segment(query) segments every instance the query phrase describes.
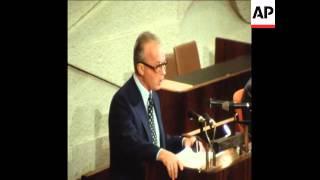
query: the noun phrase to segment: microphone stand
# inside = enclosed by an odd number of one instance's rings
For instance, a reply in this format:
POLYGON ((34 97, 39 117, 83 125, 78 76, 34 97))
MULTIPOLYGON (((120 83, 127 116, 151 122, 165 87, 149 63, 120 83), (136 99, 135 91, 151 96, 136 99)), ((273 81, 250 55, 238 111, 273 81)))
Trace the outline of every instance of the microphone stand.
MULTIPOLYGON (((209 144, 209 147, 207 151, 206 149, 206 168, 208 171, 209 167, 210 169, 212 164, 209 162, 211 162, 210 160, 209 153, 210 149, 212 149, 213 155, 213 157, 212 162, 215 167, 216 162, 215 151, 213 145, 213 144, 210 139, 208 135, 207 131, 204 131, 206 137, 209 144)), ((204 124, 204 127, 206 127, 206 121, 204 124)), ((213 127, 211 126, 210 126, 211 128, 213 127)))
POLYGON ((215 136, 216 132, 216 128, 215 123, 213 119, 207 114, 204 115, 207 117, 207 118, 209 122, 210 128, 213 133, 212 136, 212 140, 209 139, 208 134, 207 136, 208 142, 212 142, 210 144, 212 150, 213 156, 212 163, 214 167, 216 164, 216 153, 214 148, 215 136), (212 119, 213 121, 214 122, 210 123, 210 119, 212 119), (215 127, 212 127, 213 126, 215 127))
MULTIPOLYGON (((214 149, 213 144, 210 139, 208 135, 208 132, 203 130, 207 125, 206 120, 202 121, 201 122, 198 116, 198 121, 197 119, 198 124, 200 127, 200 133, 201 135, 204 131, 204 133, 209 144, 209 148, 205 148, 206 150, 206 168, 207 170, 212 167, 212 164, 209 162, 213 162, 214 167, 216 163, 216 154, 214 149), (210 149, 212 149, 213 155, 213 159, 214 160, 210 161, 209 153, 210 149)), ((194 116, 193 118, 191 114, 190 120, 194 120, 194 116)), ((212 126, 210 124, 210 126, 212 130, 212 126)))
POLYGON ((213 166, 216 166, 216 153, 214 149, 215 136, 216 132, 216 126, 214 125, 214 128, 212 128, 213 125, 210 125, 211 131, 213 129, 212 141, 211 147, 212 149, 213 157, 212 162, 213 160, 212 164, 213 162, 213 166))
MULTIPOLYGON (((203 130, 207 125, 206 121, 205 121, 201 123, 198 120, 198 123, 200 127, 200 134, 204 133, 207 141, 209 145, 209 148, 206 148, 206 154, 205 152, 206 158, 206 170, 209 170, 212 166, 210 159, 209 154, 210 149, 212 149, 213 155, 213 165, 217 164, 216 163, 215 151, 214 150, 213 145, 208 135, 208 132, 203 130)), ((211 126, 210 126, 211 128, 213 127, 211 126)))

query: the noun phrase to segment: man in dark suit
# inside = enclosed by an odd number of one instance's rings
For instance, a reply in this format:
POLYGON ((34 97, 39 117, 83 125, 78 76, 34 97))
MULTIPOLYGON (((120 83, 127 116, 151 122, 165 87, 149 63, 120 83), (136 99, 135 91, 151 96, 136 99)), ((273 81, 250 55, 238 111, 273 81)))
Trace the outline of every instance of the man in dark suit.
POLYGON ((161 81, 164 79, 166 63, 164 54, 161 52, 159 40, 155 35, 149 32, 144 32, 137 38, 134 50, 134 64, 135 72, 131 78, 117 91, 112 100, 110 108, 109 121, 110 157, 110 167, 112 179, 145 179, 144 162, 157 161, 161 161, 166 168, 169 176, 173 179, 177 178, 179 169, 183 171, 183 166, 174 153, 180 151, 185 146, 192 146, 196 139, 195 137, 187 138, 183 138, 179 136, 172 136, 166 135, 162 122, 159 98, 155 90, 159 90, 161 81))

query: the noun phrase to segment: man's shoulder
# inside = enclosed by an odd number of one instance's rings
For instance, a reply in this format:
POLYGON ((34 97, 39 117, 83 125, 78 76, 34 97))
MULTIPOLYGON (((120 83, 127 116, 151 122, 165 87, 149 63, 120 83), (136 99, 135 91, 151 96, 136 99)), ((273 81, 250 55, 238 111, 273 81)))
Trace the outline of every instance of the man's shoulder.
POLYGON ((132 77, 126 81, 120 88, 117 92, 117 93, 122 94, 124 93, 125 94, 131 90, 132 90, 133 86, 134 88, 134 83, 133 85, 134 81, 132 77))
POLYGON ((124 83, 124 85, 119 88, 115 94, 114 93, 113 99, 124 98, 130 97, 130 95, 134 89, 134 81, 132 77, 124 83))

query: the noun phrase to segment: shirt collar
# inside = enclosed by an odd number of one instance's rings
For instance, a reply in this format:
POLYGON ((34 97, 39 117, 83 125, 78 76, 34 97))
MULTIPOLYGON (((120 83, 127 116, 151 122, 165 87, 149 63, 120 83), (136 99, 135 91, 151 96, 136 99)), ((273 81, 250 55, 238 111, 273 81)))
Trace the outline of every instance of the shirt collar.
POLYGON ((152 91, 148 91, 142 84, 140 81, 140 80, 134 72, 133 77, 135 82, 138 88, 140 93, 141 93, 145 107, 147 108, 147 104, 149 96, 150 92, 152 96, 152 91))

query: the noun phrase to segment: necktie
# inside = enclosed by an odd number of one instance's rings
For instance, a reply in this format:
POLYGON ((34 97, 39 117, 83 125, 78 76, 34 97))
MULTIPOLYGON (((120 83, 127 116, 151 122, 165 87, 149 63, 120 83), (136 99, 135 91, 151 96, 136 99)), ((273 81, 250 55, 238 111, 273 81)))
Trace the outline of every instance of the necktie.
POLYGON ((148 102, 148 120, 149 126, 151 130, 152 136, 152 143, 156 145, 157 145, 157 138, 155 128, 153 114, 153 110, 154 104, 151 96, 151 92, 149 95, 148 102))

